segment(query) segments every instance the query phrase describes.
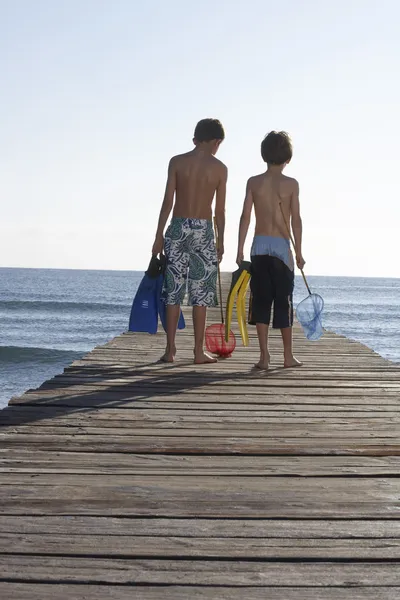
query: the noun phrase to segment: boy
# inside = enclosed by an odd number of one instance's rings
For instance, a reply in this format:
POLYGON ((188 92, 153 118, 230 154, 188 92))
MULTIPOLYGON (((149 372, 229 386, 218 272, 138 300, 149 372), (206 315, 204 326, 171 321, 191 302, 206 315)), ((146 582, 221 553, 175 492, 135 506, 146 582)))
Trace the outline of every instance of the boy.
POLYGON ((176 353, 175 338, 180 311, 180 306, 184 299, 187 278, 188 282, 189 305, 193 306, 193 320, 195 341, 194 352, 194 364, 213 363, 217 360, 204 352, 204 341, 207 307, 217 305, 217 295, 216 290, 218 261, 222 260, 224 249, 225 205, 227 174, 227 167, 214 156, 225 136, 221 122, 215 119, 203 119, 196 126, 193 140, 195 147, 192 151, 172 158, 169 167, 165 195, 160 214, 156 236, 152 251, 154 255, 160 254, 164 249, 167 261, 163 293, 163 298, 167 305, 167 344, 165 353, 161 360, 173 363, 176 353), (216 194, 215 214, 218 236, 218 248, 215 247, 212 217, 212 203, 216 194), (172 209, 173 216, 164 238, 163 234, 165 226, 172 209))
POLYGON ((243 250, 250 222, 252 209, 254 204, 256 221, 255 234, 251 251, 252 272, 251 285, 252 299, 250 311, 249 324, 256 324, 260 350, 260 360, 255 366, 260 369, 267 370, 270 362, 270 356, 268 348, 268 335, 272 304, 274 304, 273 327, 281 330, 284 349, 284 367, 294 367, 302 365, 293 355, 292 345, 294 266, 290 245, 290 237, 285 222, 292 228, 295 245, 297 267, 303 269, 305 262, 302 256, 302 222, 300 214, 298 182, 294 179, 283 175, 282 171, 292 158, 292 143, 287 133, 271 131, 261 143, 261 154, 268 167, 266 172, 248 180, 246 194, 240 223, 237 262, 239 266, 243 260, 243 250))

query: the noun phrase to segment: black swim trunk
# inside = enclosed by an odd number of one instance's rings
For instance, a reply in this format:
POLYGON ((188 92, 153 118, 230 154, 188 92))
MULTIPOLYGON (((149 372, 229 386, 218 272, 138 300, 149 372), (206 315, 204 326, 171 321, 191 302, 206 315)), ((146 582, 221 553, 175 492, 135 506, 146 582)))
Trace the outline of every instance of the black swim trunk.
POLYGON ((274 306, 273 323, 273 328, 281 329, 293 326, 293 303, 294 273, 283 261, 276 257, 267 255, 258 255, 251 258, 252 265, 251 280, 250 284, 251 290, 251 295, 249 311, 249 324, 253 325, 260 323, 269 325, 271 320, 271 315, 272 305, 274 306))

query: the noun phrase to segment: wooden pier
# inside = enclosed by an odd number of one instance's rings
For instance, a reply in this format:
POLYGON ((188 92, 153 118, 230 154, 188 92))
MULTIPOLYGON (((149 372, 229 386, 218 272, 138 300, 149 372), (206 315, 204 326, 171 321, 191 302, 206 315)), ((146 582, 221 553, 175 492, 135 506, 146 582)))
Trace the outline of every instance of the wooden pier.
MULTIPOLYGON (((0 415, 0 594, 1 600, 212 600, 321 600, 398 599, 400 595, 400 369, 361 345, 328 332, 319 343, 306 342, 299 328, 295 329, 296 354, 306 363, 301 369, 282 370, 281 341, 275 333, 270 341, 274 364, 268 374, 250 369, 257 358, 255 331, 251 329, 250 349, 239 347, 231 358, 214 365, 194 366, 192 362, 192 331, 188 312, 188 328, 178 336, 178 361, 174 366, 157 363, 164 347, 164 336, 125 334, 98 348, 35 391, 14 399, 0 415)), ((211 313, 210 321, 219 322, 218 310, 211 313)))

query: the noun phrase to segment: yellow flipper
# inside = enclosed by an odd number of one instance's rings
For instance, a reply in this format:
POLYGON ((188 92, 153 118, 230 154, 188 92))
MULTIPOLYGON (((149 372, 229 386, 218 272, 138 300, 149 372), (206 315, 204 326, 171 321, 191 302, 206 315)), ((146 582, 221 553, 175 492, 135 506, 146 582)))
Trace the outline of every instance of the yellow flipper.
POLYGON ((248 275, 247 271, 242 271, 234 285, 232 286, 228 295, 226 307, 225 332, 225 338, 227 342, 229 339, 229 335, 231 327, 232 319, 232 315, 236 297, 238 293, 247 274, 248 275))
POLYGON ((245 299, 249 283, 251 277, 249 271, 244 271, 244 277, 241 284, 238 292, 237 301, 237 307, 238 323, 240 332, 242 339, 243 344, 246 348, 249 344, 249 340, 247 327, 246 320, 246 310, 245 299))

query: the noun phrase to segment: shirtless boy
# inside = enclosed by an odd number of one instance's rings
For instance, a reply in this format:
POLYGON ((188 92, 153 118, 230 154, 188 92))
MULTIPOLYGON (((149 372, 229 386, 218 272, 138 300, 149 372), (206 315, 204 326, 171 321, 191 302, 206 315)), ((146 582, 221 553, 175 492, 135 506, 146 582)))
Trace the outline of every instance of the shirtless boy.
POLYGON ((214 156, 225 136, 224 129, 217 119, 203 119, 197 124, 193 140, 195 147, 192 151, 172 158, 169 164, 168 177, 155 240, 153 247, 153 255, 159 254, 164 250, 167 260, 167 264, 164 283, 163 298, 167 306, 167 345, 162 360, 166 362, 173 362, 176 354, 175 338, 180 312, 188 281, 189 304, 193 307, 193 320, 195 341, 194 352, 194 363, 199 364, 216 362, 216 359, 204 352, 204 341, 207 307, 217 306, 217 266, 224 252, 225 207, 227 167, 214 156), (215 213, 218 236, 218 249, 215 245, 212 216, 212 204, 216 196, 215 213), (173 208, 173 216, 164 238, 163 231, 173 208))
POLYGON ((243 260, 243 250, 250 222, 253 205, 255 210, 256 226, 251 252, 252 272, 251 284, 252 299, 249 322, 256 325, 260 349, 260 360, 255 366, 260 369, 268 369, 270 361, 268 346, 268 336, 272 305, 274 305, 273 327, 281 330, 284 349, 284 367, 302 366, 300 362, 293 356, 292 346, 294 263, 290 247, 289 235, 285 222, 292 228, 295 243, 296 261, 299 268, 303 268, 305 263, 302 254, 302 222, 300 214, 298 182, 294 179, 283 175, 283 170, 292 158, 292 143, 287 133, 273 131, 266 136, 261 145, 261 154, 268 167, 265 173, 252 177, 248 180, 246 194, 240 223, 237 262, 239 266, 243 260))

